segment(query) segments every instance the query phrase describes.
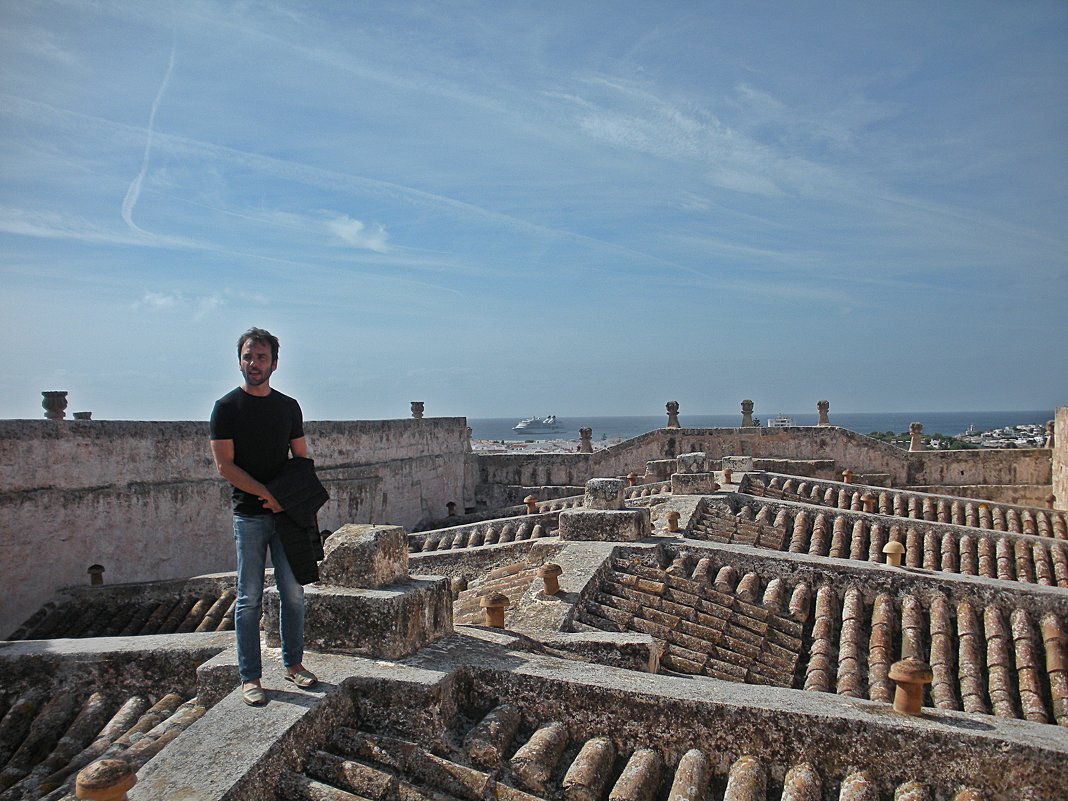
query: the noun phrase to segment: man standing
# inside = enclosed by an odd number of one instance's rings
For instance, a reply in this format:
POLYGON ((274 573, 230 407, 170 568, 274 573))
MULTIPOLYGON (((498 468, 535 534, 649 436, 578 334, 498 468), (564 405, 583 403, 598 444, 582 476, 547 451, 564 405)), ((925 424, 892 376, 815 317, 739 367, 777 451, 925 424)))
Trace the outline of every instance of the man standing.
POLYGON ((211 451, 219 474, 232 485, 233 525, 237 556, 237 594, 235 618, 238 662, 244 702, 256 706, 267 703, 261 684, 260 623, 266 554, 270 550, 280 602, 280 636, 286 679, 304 690, 317 684, 316 677, 302 666, 304 637, 304 591, 293 573, 275 529, 275 515, 283 509, 264 484, 274 479, 292 457, 307 457, 308 449, 303 429, 302 412, 297 401, 270 387, 270 378, 277 367, 279 340, 264 329, 250 328, 238 340, 239 368, 245 381, 215 403, 210 422, 211 451))

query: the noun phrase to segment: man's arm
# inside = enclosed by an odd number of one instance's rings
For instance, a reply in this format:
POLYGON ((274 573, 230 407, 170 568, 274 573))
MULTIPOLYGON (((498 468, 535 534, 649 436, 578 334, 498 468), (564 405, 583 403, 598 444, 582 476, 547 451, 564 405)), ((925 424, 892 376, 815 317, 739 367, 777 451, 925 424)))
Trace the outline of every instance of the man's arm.
POLYGON ((290 447, 293 457, 297 457, 308 458, 309 451, 306 438, 304 436, 290 441, 290 447))
POLYGON ((228 440, 210 440, 211 451, 219 474, 235 487, 257 497, 262 501, 264 508, 276 513, 281 512, 282 507, 263 484, 255 479, 244 470, 234 463, 234 444, 232 439, 228 440))

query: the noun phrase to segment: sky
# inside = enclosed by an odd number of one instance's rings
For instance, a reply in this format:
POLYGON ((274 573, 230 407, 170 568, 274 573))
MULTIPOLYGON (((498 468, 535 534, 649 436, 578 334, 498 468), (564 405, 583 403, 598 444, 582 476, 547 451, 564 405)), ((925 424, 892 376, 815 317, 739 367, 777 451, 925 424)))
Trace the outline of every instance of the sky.
POLYGON ((759 408, 810 413, 822 398, 836 411, 1051 409, 1068 403, 1068 5, 1064 2, 531 2, 37 2, 0 6, 0 418, 42 418, 41 390, 68 390, 69 412, 90 409, 95 419, 206 420, 214 400, 240 383, 235 341, 250 326, 266 327, 282 341, 274 387, 299 399, 308 420, 404 418, 416 399, 434 416, 657 415, 674 399, 685 414, 733 414, 747 397, 759 408))

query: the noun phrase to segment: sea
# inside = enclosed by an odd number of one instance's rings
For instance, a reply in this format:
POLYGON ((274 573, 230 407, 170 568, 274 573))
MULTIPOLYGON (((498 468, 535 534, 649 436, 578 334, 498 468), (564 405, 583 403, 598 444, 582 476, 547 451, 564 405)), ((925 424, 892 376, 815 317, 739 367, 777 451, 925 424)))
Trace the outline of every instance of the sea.
MULTIPOLYGON (((864 434, 879 432, 907 433, 912 422, 922 422, 925 435, 957 436, 968 431, 971 426, 978 432, 1019 425, 1044 425, 1054 418, 1053 410, 954 412, 889 412, 835 413, 832 407, 829 416, 829 424, 864 434)), ((593 441, 627 439, 667 425, 667 414, 656 416, 557 416, 558 428, 551 432, 530 432, 513 430, 518 418, 468 418, 473 440, 506 441, 579 440, 579 428, 588 427, 593 430, 593 441)), ((741 413, 726 415, 689 415, 679 412, 680 426, 687 428, 712 428, 741 426, 741 413)), ((762 426, 767 424, 768 417, 787 416, 800 426, 815 426, 818 422, 818 413, 776 413, 767 417, 754 413, 762 426)))

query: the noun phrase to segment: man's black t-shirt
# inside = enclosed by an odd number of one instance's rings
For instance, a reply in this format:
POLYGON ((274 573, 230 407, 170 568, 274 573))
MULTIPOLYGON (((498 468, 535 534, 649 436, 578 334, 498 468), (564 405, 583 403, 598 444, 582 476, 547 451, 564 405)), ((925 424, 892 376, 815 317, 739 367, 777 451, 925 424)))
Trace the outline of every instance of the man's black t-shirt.
MULTIPOLYGON (((290 441, 304 436, 302 414, 299 404, 296 400, 274 389, 266 397, 251 395, 238 387, 216 402, 210 419, 210 436, 212 440, 234 440, 234 463, 258 481, 265 483, 276 477, 289 458, 290 441)), ((233 487, 233 512, 242 515, 269 514, 257 497, 233 487)))

